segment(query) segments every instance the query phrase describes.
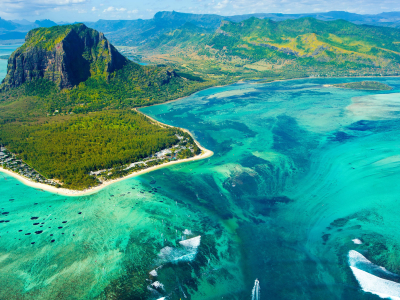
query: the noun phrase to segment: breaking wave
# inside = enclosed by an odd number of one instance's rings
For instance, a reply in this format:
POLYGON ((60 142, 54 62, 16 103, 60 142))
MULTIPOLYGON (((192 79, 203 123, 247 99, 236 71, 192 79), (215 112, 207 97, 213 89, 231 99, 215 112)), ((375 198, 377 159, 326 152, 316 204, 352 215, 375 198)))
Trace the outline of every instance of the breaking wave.
POLYGON ((353 273, 360 285, 363 291, 375 294, 382 298, 388 298, 394 300, 400 300, 400 285, 399 283, 383 278, 389 278, 396 279, 400 277, 396 274, 390 272, 384 268, 374 264, 357 251, 351 250, 348 255, 349 259, 349 264, 351 269, 353 273))
POLYGON ((201 235, 193 238, 179 242, 179 244, 183 246, 182 248, 173 248, 168 246, 161 249, 158 255, 157 263, 160 264, 170 262, 188 261, 192 261, 196 257, 197 251, 201 241, 201 235))

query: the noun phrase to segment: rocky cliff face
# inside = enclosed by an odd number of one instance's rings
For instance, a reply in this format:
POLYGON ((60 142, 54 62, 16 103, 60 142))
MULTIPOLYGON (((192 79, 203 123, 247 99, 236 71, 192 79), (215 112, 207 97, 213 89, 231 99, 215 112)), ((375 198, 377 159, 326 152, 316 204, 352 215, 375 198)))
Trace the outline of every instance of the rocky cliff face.
POLYGON ((118 52, 108 41, 103 34, 87 27, 83 24, 75 24, 77 25, 60 26, 34 29, 28 33, 25 44, 15 51, 9 58, 7 75, 3 82, 2 88, 8 88, 17 87, 26 82, 42 78, 50 80, 56 83, 60 89, 73 87, 86 80, 91 76, 98 75, 109 76, 109 74, 122 68, 128 61, 125 57, 118 52))

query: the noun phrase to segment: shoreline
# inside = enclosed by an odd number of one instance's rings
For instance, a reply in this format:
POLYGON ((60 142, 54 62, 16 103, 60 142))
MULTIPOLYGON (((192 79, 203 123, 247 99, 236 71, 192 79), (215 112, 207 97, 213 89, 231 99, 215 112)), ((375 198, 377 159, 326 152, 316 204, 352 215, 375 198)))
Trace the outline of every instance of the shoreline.
POLYGON ((62 188, 58 188, 45 184, 32 181, 13 171, 0 167, 0 172, 11 176, 19 181, 25 185, 32 187, 36 189, 49 192, 60 195, 67 196, 84 196, 94 194, 106 187, 114 183, 130 178, 134 177, 157 170, 166 167, 176 164, 205 159, 210 157, 214 155, 212 151, 207 149, 203 147, 198 145, 202 152, 201 154, 194 157, 189 158, 175 161, 168 162, 161 165, 150 167, 146 169, 135 172, 123 177, 103 182, 101 185, 88 189, 81 191, 77 190, 73 190, 62 188))
MULTIPOLYGON (((143 115, 160 126, 165 126, 173 128, 177 128, 191 135, 194 141, 202 151, 201 154, 191 158, 168 162, 161 165, 151 167, 144 170, 141 170, 120 178, 104 182, 100 185, 92 188, 81 191, 62 188, 58 188, 46 184, 34 182, 15 172, 0 167, 0 173, 6 173, 26 185, 37 189, 50 192, 55 194, 67 196, 81 196, 90 195, 96 193, 102 189, 116 182, 151 172, 155 170, 170 166, 176 164, 204 159, 215 155, 212 151, 205 148, 199 143, 187 129, 182 128, 162 123, 147 115, 139 110, 141 108, 165 104, 181 100, 201 91, 195 91, 193 94, 164 102, 146 106, 131 108, 135 111, 143 115)), ((398 78, 400 75, 396 76, 354 76, 332 77, 309 77, 285 79, 278 79, 267 82, 257 83, 256 81, 264 79, 245 80, 241 79, 236 82, 223 85, 211 86, 205 89, 223 87, 238 83, 254 82, 254 84, 267 84, 277 82, 310 79, 329 79, 352 78, 398 78)), ((328 86, 322 85, 326 87, 328 86)))
MULTIPOLYGON (((13 171, 0 167, 0 173, 4 173, 11 176, 21 182, 25 185, 32 187, 39 190, 50 192, 56 194, 66 196, 84 196, 94 194, 98 192, 104 188, 114 183, 130 178, 138 176, 144 174, 166 167, 177 164, 199 160, 205 159, 210 157, 214 155, 214 152, 203 147, 193 136, 187 129, 176 127, 166 124, 160 122, 145 114, 141 112, 136 108, 133 108, 136 112, 142 114, 153 122, 160 126, 176 128, 188 133, 193 139, 196 144, 202 152, 198 155, 188 158, 175 161, 171 161, 163 164, 147 168, 116 179, 111 180, 103 182, 102 184, 95 187, 80 191, 78 190, 73 190, 62 188, 57 188, 53 186, 42 183, 35 182, 13 171)), ((176 101, 180 99, 178 99, 171 101, 176 101)))

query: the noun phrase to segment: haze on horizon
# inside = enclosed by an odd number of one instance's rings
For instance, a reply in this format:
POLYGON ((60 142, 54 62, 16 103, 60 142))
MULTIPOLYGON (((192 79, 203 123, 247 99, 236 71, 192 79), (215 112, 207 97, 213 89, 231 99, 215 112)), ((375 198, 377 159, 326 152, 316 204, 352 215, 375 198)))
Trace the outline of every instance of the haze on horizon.
POLYGON ((114 20, 123 19, 151 19, 157 11, 177 11, 186 13, 207 14, 216 14, 228 16, 256 13, 283 13, 287 14, 324 12, 333 11, 344 11, 361 14, 378 14, 384 12, 400 11, 400 0, 355 0, 350 2, 341 0, 238 0, 152 0, 148 1, 134 0, 128 2, 123 0, 6 0, 0 0, 1 8, 0 17, 7 20, 18 20, 25 19, 29 21, 34 21, 40 19, 50 19, 57 22, 96 21, 100 19, 114 20))

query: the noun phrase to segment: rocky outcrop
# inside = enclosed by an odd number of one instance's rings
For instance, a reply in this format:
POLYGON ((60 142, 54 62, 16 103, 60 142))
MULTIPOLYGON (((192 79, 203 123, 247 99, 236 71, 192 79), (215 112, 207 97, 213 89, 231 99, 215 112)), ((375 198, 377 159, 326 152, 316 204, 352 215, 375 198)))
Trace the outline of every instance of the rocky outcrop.
POLYGON ((28 33, 25 44, 15 51, 10 57, 8 61, 8 66, 7 75, 3 82, 2 89, 17 87, 26 82, 42 78, 50 80, 56 83, 60 89, 69 88, 73 87, 86 80, 91 76, 96 75, 102 75, 107 76, 111 73, 122 68, 128 61, 125 57, 118 52, 109 42, 103 34, 87 27, 83 24, 74 24, 76 25, 60 26, 34 29, 28 33))

